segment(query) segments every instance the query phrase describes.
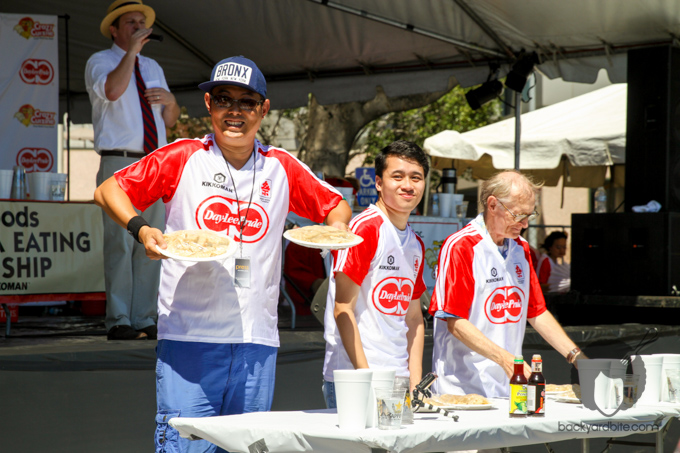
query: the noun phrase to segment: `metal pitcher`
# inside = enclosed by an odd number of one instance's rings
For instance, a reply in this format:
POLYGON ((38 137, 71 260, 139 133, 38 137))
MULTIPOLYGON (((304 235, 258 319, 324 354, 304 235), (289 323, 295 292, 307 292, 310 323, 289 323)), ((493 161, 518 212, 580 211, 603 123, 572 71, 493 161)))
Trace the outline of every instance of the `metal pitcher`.
POLYGON ((13 176, 11 193, 10 198, 13 199, 25 199, 28 191, 27 186, 27 182, 25 168, 20 165, 18 166, 14 166, 13 171, 13 176))

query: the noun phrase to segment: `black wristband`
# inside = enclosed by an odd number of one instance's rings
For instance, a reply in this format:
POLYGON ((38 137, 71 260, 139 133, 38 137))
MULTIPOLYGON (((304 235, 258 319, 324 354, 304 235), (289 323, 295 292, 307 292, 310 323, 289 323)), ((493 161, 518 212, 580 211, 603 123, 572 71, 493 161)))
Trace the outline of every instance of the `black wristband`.
POLYGON ((144 226, 150 226, 142 216, 135 216, 128 222, 127 227, 128 232, 137 242, 142 243, 139 239, 139 233, 140 229, 144 226))

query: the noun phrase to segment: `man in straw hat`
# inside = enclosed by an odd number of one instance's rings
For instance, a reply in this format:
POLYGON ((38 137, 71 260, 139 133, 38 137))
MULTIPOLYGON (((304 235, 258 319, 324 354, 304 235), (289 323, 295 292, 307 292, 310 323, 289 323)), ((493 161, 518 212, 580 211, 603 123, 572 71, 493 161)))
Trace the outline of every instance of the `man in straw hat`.
POLYGON ((217 448, 204 440, 189 441, 167 423, 173 417, 202 417, 270 410, 273 397, 276 359, 279 343, 277 311, 281 272, 282 234, 289 211, 346 230, 352 211, 340 193, 324 181, 320 181, 308 167, 284 150, 260 143, 256 138, 260 125, 270 108, 264 76, 253 61, 243 57, 232 57, 221 61, 214 67, 210 80, 198 86, 205 91, 204 102, 210 115, 214 132, 198 139, 176 141, 118 172, 97 188, 94 201, 145 246, 150 259, 161 259, 167 244, 160 229, 153 228, 132 208, 144 209, 161 198, 167 206, 166 233, 184 230, 216 231, 227 235, 237 244, 233 255, 219 261, 193 262, 171 259, 163 259, 158 309, 156 451, 210 452, 217 448))
MULTIPOLYGON (((102 156, 97 177, 97 185, 112 176, 114 172, 131 164, 167 143, 165 128, 174 126, 179 116, 179 107, 166 82, 163 71, 155 61, 139 54, 148 41, 155 15, 155 11, 140 0, 117 0, 109 6, 106 16, 101 23, 100 30, 104 36, 113 40, 112 48, 94 54, 88 61, 85 72, 86 86, 92 105, 92 118, 94 129, 94 148, 102 156)), ((103 214, 105 278, 107 303, 106 324, 109 340, 157 339, 156 304, 161 264, 147 260, 143 247, 107 216, 103 214)), ((144 216, 154 227, 163 228, 165 211, 162 201, 146 208, 144 216)))

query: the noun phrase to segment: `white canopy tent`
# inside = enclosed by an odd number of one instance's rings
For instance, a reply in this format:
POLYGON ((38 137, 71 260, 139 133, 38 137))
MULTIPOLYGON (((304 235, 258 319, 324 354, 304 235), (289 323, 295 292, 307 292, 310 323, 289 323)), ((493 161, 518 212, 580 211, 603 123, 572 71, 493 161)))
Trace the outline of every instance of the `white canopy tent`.
MULTIPOLYGON (((519 51, 537 52, 540 59, 538 70, 549 77, 588 83, 594 82, 600 69, 606 69, 610 80, 615 83, 626 82, 626 53, 629 49, 677 42, 680 35, 680 3, 676 0, 531 0, 499 2, 495 0, 198 0, 191 2, 176 0, 144 0, 157 11, 154 31, 166 37, 162 43, 148 43, 142 53, 157 60, 163 68, 171 90, 191 114, 205 115, 205 107, 197 84, 207 80, 214 64, 224 58, 240 54, 255 60, 267 78, 273 109, 305 106, 312 92, 321 104, 373 100, 379 85, 389 97, 444 90, 451 79, 465 87, 483 83, 488 76, 490 64, 500 64, 500 77, 505 76, 519 51)), ((90 55, 112 44, 99 33, 99 25, 110 1, 34 0, 3 2, 0 11, 4 13, 69 15, 69 71, 66 57, 65 22, 59 27, 61 112, 65 111, 67 76, 70 84, 71 120, 76 123, 89 122, 90 108, 84 84, 85 63, 90 55)))
MULTIPOLYGON (((522 132, 520 144, 520 170, 529 172, 553 186, 564 176, 564 185, 576 187, 597 187, 603 183, 607 166, 625 163, 627 84, 615 84, 544 108, 521 115, 522 132)), ((454 159, 458 172, 472 171, 472 177, 486 179, 497 170, 514 168, 515 158, 515 119, 511 118, 461 134, 455 131, 447 130, 426 139, 423 147, 433 158, 433 165, 438 168, 452 167, 454 159)))

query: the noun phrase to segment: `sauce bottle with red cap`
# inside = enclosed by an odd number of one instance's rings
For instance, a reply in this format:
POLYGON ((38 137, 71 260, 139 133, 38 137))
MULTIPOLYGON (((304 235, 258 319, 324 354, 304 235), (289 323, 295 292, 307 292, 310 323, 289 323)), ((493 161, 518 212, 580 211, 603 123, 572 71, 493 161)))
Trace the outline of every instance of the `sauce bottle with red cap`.
POLYGON ((532 372, 529 378, 527 386, 527 410, 529 416, 545 416, 545 380, 542 371, 542 358, 538 353, 532 356, 532 372))
POLYGON ((524 374, 524 363, 523 356, 517 355, 514 360, 514 373, 510 380, 510 402, 509 413, 510 417, 527 417, 527 380, 524 374))

